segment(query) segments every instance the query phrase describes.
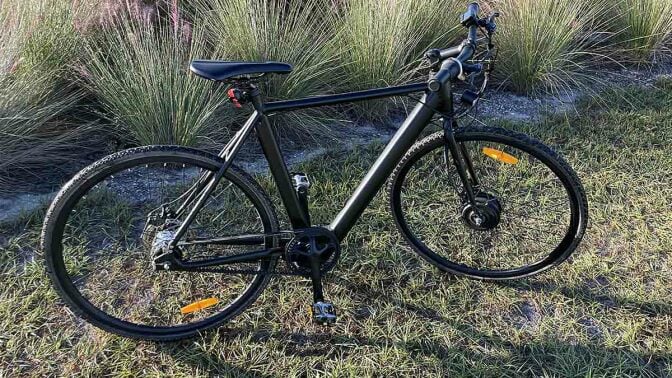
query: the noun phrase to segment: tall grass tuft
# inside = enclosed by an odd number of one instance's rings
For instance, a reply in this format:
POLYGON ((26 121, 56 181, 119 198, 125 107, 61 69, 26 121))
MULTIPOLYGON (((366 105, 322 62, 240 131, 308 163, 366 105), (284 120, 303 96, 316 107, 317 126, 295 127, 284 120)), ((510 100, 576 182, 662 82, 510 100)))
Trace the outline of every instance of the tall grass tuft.
POLYGON ((615 18, 618 31, 617 38, 623 43, 626 50, 637 62, 646 62, 655 61, 664 56, 669 56, 672 51, 672 0, 617 0, 614 9, 616 13, 615 18))
POLYGON ((597 3, 584 0, 504 0, 498 3, 503 17, 497 20, 499 27, 495 42, 499 48, 498 62, 495 73, 507 86, 517 92, 529 94, 542 91, 554 93, 570 90, 573 86, 583 86, 586 81, 592 79, 595 71, 591 69, 593 62, 607 57, 597 53, 596 45, 603 41, 595 35, 596 24, 608 19, 606 3, 597 3))
POLYGON ((157 144, 174 144, 187 145, 206 144, 226 133, 230 120, 220 112, 226 98, 225 93, 209 82, 190 74, 188 70, 190 58, 200 56, 202 36, 198 35, 190 36, 185 30, 167 25, 134 22, 128 18, 118 18, 114 27, 109 29, 97 40, 91 42, 86 49, 87 55, 82 71, 82 76, 87 86, 102 105, 104 115, 129 143, 142 145, 157 144))
MULTIPOLYGON (((198 18, 207 30, 207 36, 211 46, 211 57, 215 59, 247 61, 279 61, 293 64, 293 72, 287 75, 271 75, 261 80, 263 92, 269 100, 288 99, 326 93, 333 91, 336 78, 335 71, 338 63, 330 46, 333 36, 331 20, 333 16, 332 7, 328 0, 289 1, 285 0, 203 0, 197 3, 198 18)), ((275 123, 282 127, 283 133, 296 137, 329 135, 329 112, 314 111, 289 113, 280 117, 274 117, 275 123)))
POLYGON ((67 85, 65 78, 69 62, 80 41, 73 31, 73 12, 66 2, 33 0, 25 2, 7 1, 0 3, 0 25, 3 31, 0 35, 0 192, 14 192, 24 187, 30 187, 37 182, 45 182, 45 175, 53 178, 81 153, 88 126, 76 127, 66 120, 78 104, 81 94, 67 85))
POLYGON ((30 67, 38 67, 51 73, 57 73, 65 80, 70 73, 71 63, 79 57, 83 42, 82 36, 77 29, 77 19, 91 8, 89 4, 82 4, 76 7, 68 0, 30 0, 21 3, 21 12, 25 12, 30 21, 29 30, 23 30, 26 35, 26 42, 22 55, 25 64, 30 67))
MULTIPOLYGON (((403 83, 414 77, 417 73, 418 64, 426 50, 432 47, 447 47, 459 40, 462 29, 459 25, 458 16, 465 7, 464 1, 450 0, 416 0, 400 1, 378 0, 350 0, 345 3, 340 17, 336 42, 343 69, 343 87, 352 90, 356 90, 403 83)), ((389 109, 380 101, 365 104, 364 112, 372 117, 384 115, 389 109)))
POLYGON ((392 85, 407 81, 414 73, 414 68, 426 50, 431 47, 446 47, 459 38, 458 17, 459 9, 463 8, 463 1, 414 0, 404 1, 373 0, 352 0, 345 3, 338 34, 338 42, 344 69, 347 74, 347 85, 354 90, 373 86, 392 85))

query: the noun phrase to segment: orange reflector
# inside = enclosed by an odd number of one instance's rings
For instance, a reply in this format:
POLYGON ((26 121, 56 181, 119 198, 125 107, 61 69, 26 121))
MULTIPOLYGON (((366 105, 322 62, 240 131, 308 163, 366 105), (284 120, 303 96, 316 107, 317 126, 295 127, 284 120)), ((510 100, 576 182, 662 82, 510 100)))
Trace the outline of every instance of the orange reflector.
POLYGON ((182 314, 192 313, 215 305, 220 301, 216 298, 208 298, 190 304, 183 307, 180 310, 182 314))
POLYGON ((514 165, 518 163, 518 159, 515 157, 502 151, 487 147, 483 147, 482 151, 485 155, 491 158, 502 162, 508 164, 514 165))

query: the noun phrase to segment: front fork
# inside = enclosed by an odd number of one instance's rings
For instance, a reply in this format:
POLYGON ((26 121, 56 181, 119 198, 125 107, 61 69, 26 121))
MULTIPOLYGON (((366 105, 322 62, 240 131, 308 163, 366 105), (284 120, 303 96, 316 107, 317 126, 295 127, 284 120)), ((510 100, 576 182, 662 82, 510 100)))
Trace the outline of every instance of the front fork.
POLYGON ((456 120, 451 117, 443 119, 443 127, 445 144, 444 155, 445 161, 448 169, 450 169, 449 162, 449 154, 452 159, 453 164, 459 176, 463 186, 465 194, 469 203, 474 206, 476 205, 476 196, 474 188, 479 186, 479 182, 475 172, 472 160, 463 142, 459 144, 455 139, 455 130, 458 126, 456 120))

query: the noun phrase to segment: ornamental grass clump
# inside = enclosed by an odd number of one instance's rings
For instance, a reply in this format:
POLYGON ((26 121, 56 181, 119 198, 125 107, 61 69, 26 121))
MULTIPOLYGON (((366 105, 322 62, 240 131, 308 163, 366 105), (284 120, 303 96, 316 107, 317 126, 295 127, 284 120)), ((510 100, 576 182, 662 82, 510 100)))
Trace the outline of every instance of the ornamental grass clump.
POLYGON ((65 2, 51 1, 8 1, 0 3, 0 25, 4 31, 0 35, 0 192, 11 192, 47 183, 52 179, 68 171, 68 165, 86 150, 88 132, 92 128, 91 124, 78 125, 69 119, 78 106, 82 93, 71 87, 66 80, 69 62, 81 41, 74 32, 72 10, 65 2))
POLYGON ((223 89, 189 73, 188 66, 191 59, 201 56, 203 49, 201 35, 191 35, 191 29, 177 28, 172 25, 137 22, 127 17, 121 17, 97 39, 93 40, 87 45, 84 63, 81 74, 86 86, 96 97, 102 108, 102 114, 119 135, 131 144, 139 145, 162 144, 175 144, 188 146, 209 144, 223 139, 228 135, 229 117, 223 114, 226 97, 223 89))
POLYGON ((500 81, 513 90, 520 93, 531 94, 542 92, 556 93, 569 91, 576 86, 585 87, 587 82, 595 79, 595 63, 609 58, 599 46, 604 40, 596 30, 602 28, 602 22, 608 22, 609 18, 607 3, 600 4, 583 0, 572 1, 564 0, 504 0, 497 3, 502 15, 498 20, 498 31, 495 38, 495 43, 499 48, 498 61, 495 73, 500 81))
MULTIPOLYGON (((275 0, 209 0, 196 3, 197 19, 205 27, 206 35, 211 47, 210 57, 214 59, 245 61, 279 61, 293 65, 293 72, 287 75, 272 74, 260 80, 262 92, 267 100, 281 100, 328 93, 332 91, 337 80, 336 70, 338 63, 330 44, 333 38, 332 7, 329 1, 323 0, 293 1, 275 0)), ((271 118, 284 135, 302 139, 330 136, 329 125, 332 114, 329 109, 293 112, 271 118)))
MULTIPOLYGON (((459 41, 464 30, 459 24, 458 17, 465 4, 461 1, 426 0, 391 1, 385 0, 351 0, 344 3, 340 13, 336 42, 339 58, 341 62, 343 80, 342 85, 345 89, 356 90, 392 85, 402 84, 417 76, 419 65, 425 51, 431 47, 444 48, 459 41)), ((384 116, 389 110, 390 101, 375 101, 364 104, 360 112, 368 118, 384 116)))
POLYGON ((621 42, 625 50, 625 55, 631 57, 636 63, 645 63, 659 60, 665 56, 669 56, 672 51, 672 0, 617 0, 613 9, 616 13, 614 16, 616 33, 616 39, 621 42))

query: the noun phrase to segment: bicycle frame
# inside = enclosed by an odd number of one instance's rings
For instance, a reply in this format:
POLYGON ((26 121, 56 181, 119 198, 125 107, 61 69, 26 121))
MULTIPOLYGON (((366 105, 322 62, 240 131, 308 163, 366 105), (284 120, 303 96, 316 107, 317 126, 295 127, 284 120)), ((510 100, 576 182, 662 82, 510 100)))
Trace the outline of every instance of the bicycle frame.
MULTIPOLYGON (((363 211, 371 201, 404 154, 417 139, 420 133, 434 115, 435 111, 439 104, 439 96, 428 96, 426 93, 404 122, 375 162, 342 209, 327 228, 332 230, 339 240, 343 239, 354 225, 363 211)), ((275 112, 286 111, 311 107, 329 105, 380 98, 426 91, 427 87, 426 83, 414 84, 356 92, 286 101, 268 103, 265 107, 266 112, 275 112)), ((301 228, 310 226, 304 222, 300 214, 301 208, 293 195, 295 189, 290 185, 277 185, 285 206, 288 211, 293 228, 301 228), (294 218, 291 214, 298 214, 294 218)), ((269 161, 282 162, 282 157, 274 148, 277 144, 272 134, 265 118, 258 137, 269 161)), ((284 175, 281 169, 271 167, 271 173, 278 184, 284 175)))
MULTIPOLYGON (((452 86, 448 84, 439 91, 430 91, 426 82, 412 84, 291 100, 263 103, 257 88, 252 88, 251 99, 255 110, 242 127, 218 155, 225 161, 216 174, 209 173, 189 196, 178 212, 183 211, 190 201, 197 201, 177 231, 170 248, 175 247, 186 233, 187 229, 226 171, 250 133, 255 130, 293 229, 297 230, 309 227, 309 215, 300 203, 284 159, 268 117, 279 112, 289 111, 397 96, 420 92, 425 93, 391 139, 342 209, 328 227, 339 240, 343 240, 383 185, 403 156, 417 139, 436 113, 453 114, 452 86)), ((471 162, 452 136, 456 123, 452 117, 444 117, 444 130, 446 134, 447 150, 451 155, 470 197, 472 192, 469 176, 476 182, 471 162)), ((261 251, 248 252, 233 256, 215 258, 207 261, 178 263, 176 268, 186 270, 218 265, 254 261, 278 252, 280 248, 271 248, 261 251)), ((268 235, 247 235, 199 240, 186 244, 224 244, 239 245, 262 244, 267 241, 268 235)))

